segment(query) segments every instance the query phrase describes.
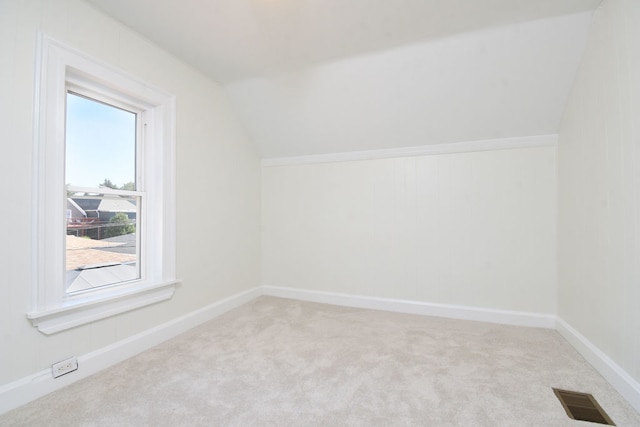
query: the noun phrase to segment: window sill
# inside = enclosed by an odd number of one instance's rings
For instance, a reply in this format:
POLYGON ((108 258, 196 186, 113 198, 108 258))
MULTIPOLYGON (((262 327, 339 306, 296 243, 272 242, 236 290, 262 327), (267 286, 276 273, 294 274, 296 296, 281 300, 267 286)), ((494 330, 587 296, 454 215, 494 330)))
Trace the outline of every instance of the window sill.
POLYGON ((75 301, 53 309, 33 312, 26 314, 33 326, 46 335, 52 334, 118 314, 163 301, 172 298, 179 281, 171 281, 164 283, 122 291, 107 296, 103 296, 98 299, 75 301))

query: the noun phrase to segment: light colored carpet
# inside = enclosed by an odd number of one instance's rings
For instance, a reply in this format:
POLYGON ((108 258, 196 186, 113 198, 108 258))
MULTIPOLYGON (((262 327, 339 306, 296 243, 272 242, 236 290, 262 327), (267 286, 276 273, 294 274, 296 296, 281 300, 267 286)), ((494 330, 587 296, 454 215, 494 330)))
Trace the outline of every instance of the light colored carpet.
POLYGON ((551 389, 555 387, 592 393, 618 426, 640 426, 640 415, 554 331, 348 308, 268 297, 261 297, 178 337, 100 373, 1 416, 1 426, 179 426, 338 426, 586 426, 592 424, 569 419, 551 389))

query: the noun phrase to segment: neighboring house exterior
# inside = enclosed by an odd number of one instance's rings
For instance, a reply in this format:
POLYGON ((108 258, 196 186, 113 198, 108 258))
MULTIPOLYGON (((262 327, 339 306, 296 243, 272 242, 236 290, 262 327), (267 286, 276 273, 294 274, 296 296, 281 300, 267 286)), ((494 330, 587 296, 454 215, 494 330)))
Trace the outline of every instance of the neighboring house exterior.
POLYGON ((106 198, 102 195, 94 195, 88 196, 85 195, 81 196, 76 196, 67 198, 67 234, 78 236, 84 236, 99 240, 106 236, 101 230, 108 226, 109 221, 117 214, 121 213, 125 214, 130 221, 135 223, 136 219, 137 207, 132 201, 121 197, 111 198, 106 198))
POLYGON ((87 214, 85 210, 80 207, 73 199, 67 197, 66 214, 67 222, 78 222, 85 218, 87 218, 87 214))
POLYGON ((84 212, 86 218, 98 218, 99 221, 106 222, 118 213, 125 213, 130 220, 135 220, 136 216, 137 208, 135 204, 129 200, 122 198, 105 198, 93 196, 77 196, 79 197, 68 198, 68 207, 71 203, 76 205, 80 210, 84 212))

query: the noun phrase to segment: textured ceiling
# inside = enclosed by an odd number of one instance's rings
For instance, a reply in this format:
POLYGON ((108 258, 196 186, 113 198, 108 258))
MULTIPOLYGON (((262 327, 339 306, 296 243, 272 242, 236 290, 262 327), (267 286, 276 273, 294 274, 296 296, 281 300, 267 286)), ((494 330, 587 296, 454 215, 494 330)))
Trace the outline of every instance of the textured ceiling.
POLYGON ((224 85, 253 142, 264 158, 411 146, 462 141, 556 133, 585 42, 591 13, 601 0, 181 0, 86 0, 224 85))

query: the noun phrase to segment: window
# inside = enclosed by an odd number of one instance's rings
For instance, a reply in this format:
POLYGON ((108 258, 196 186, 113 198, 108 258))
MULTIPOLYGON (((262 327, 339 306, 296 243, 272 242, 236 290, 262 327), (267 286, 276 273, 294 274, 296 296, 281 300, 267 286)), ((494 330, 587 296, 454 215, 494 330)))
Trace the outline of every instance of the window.
POLYGON ((71 216, 67 215, 65 246, 66 267, 65 290, 67 295, 90 291, 100 287, 116 285, 141 279, 138 248, 140 234, 136 232, 136 220, 141 217, 138 207, 144 205, 144 192, 138 191, 140 180, 136 176, 136 171, 141 169, 136 164, 137 141, 140 130, 139 111, 128 111, 125 106, 120 107, 106 99, 101 101, 80 95, 81 89, 68 88, 66 96, 65 162, 65 174, 67 205, 73 207, 71 216))
POLYGON ((175 275, 175 238, 174 97, 46 36, 41 35, 35 128, 34 198, 35 206, 33 233, 34 292, 33 307, 27 316, 42 332, 49 334, 112 315, 171 298, 177 283, 175 275))

